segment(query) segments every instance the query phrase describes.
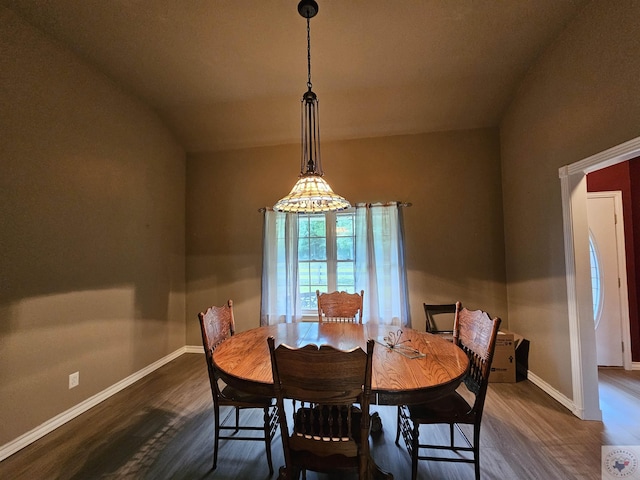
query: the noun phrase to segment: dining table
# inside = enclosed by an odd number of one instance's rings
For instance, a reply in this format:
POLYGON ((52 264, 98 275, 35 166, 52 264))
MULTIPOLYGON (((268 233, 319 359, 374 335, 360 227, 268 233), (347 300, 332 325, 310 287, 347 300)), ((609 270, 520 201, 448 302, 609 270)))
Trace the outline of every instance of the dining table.
POLYGON ((267 339, 273 336, 276 347, 283 343, 294 348, 299 348, 308 344, 329 345, 341 350, 348 350, 359 347, 366 351, 367 339, 375 340, 372 364, 372 403, 382 405, 417 404, 443 397, 457 388, 469 367, 468 357, 458 346, 436 335, 408 328, 384 324, 363 323, 304 322, 282 323, 254 328, 233 335, 216 348, 213 354, 213 361, 220 377, 229 385, 258 395, 273 396, 274 390, 270 356, 267 339))

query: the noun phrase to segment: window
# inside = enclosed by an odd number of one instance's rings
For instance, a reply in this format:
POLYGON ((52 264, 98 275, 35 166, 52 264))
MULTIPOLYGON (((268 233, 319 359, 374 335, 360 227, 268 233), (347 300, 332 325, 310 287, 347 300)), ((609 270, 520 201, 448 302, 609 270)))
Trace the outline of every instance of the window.
POLYGON ((316 290, 323 292, 340 291, 355 292, 355 212, 347 212, 322 215, 298 215, 298 268, 300 301, 303 314, 315 314, 317 310, 316 290))
POLYGON ((590 253, 591 275, 592 291, 593 311, 595 326, 597 328, 600 322, 602 303, 602 297, 603 293, 601 287, 601 280, 600 265, 597 251, 592 234, 589 231, 589 249, 590 253))
POLYGON ((365 304, 363 310, 363 321, 404 326, 408 324, 408 302, 400 207, 397 203, 368 205, 360 204, 347 211, 322 214, 287 214, 270 210, 264 211, 261 321, 262 325, 299 321, 317 315, 316 290, 331 292, 337 290, 352 292, 365 291, 365 304))

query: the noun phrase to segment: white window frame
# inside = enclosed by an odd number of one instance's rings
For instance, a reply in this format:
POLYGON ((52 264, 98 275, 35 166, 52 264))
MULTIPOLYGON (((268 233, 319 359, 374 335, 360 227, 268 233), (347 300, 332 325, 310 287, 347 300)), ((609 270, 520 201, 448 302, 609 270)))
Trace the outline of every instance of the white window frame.
MULTIPOLYGON (((344 290, 350 293, 355 293, 355 209, 351 209, 339 212, 328 212, 323 215, 325 223, 325 247, 326 257, 327 279, 326 291, 329 292, 338 290, 338 265, 343 262, 337 259, 338 249, 337 222, 339 216, 351 216, 352 223, 353 253, 352 259, 344 262, 352 264, 353 274, 352 283, 348 289, 341 285, 340 290, 344 290)), ((317 317, 317 309, 308 309, 303 308, 301 312, 304 317, 317 317)), ((308 218, 315 214, 300 214, 299 219, 308 218)), ((300 289, 297 294, 301 296, 300 289)), ((298 265, 301 261, 298 257, 298 265)), ((321 259, 318 263, 322 262, 321 259)))

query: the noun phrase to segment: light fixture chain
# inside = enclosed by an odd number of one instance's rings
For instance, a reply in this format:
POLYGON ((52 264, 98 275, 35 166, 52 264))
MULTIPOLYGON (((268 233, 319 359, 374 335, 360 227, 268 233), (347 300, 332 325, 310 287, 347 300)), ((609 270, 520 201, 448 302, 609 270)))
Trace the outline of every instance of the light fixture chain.
POLYGON ((308 70, 308 80, 307 85, 310 91, 312 89, 311 76, 311 61, 310 40, 310 19, 311 18, 307 17, 307 42, 308 70))

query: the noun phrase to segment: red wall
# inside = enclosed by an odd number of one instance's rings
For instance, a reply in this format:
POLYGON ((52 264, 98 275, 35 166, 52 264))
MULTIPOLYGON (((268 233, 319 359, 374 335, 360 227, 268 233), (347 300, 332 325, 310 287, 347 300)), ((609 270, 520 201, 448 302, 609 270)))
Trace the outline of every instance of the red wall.
MULTIPOLYGON (((629 164, 631 187, 631 205, 630 205, 633 230, 629 246, 633 246, 633 250, 636 258, 640 259, 640 157, 630 161, 629 164), (636 237, 639 241, 635 241, 636 237)), ((632 359, 636 362, 640 360, 640 319, 638 313, 638 305, 640 297, 640 278, 636 278, 634 291, 635 295, 634 301, 636 321, 631 323, 632 353, 632 359)), ((638 272, 637 271, 634 264, 634 272, 638 272)), ((625 241, 627 240, 625 235, 625 241)))
POLYGON ((635 258, 640 258, 640 245, 636 245, 633 238, 640 238, 640 157, 591 173, 587 175, 587 190, 591 192, 600 191, 613 191, 618 190, 622 191, 625 245, 630 326, 632 361, 636 362, 640 361, 640 321, 638 313, 638 299, 640 295, 640 285, 636 277, 635 258))

